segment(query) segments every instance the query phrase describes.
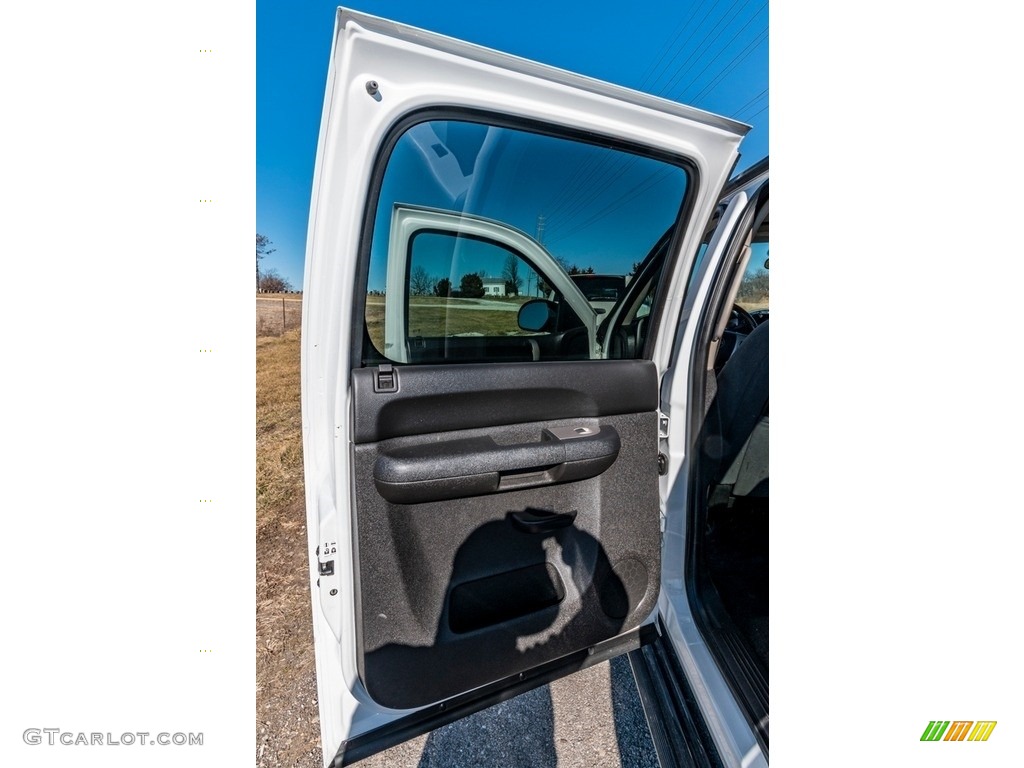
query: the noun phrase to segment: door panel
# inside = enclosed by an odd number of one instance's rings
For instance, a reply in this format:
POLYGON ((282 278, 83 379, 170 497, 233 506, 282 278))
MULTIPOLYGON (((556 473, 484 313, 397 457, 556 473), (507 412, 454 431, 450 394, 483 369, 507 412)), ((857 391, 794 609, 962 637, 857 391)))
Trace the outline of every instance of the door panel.
POLYGON ((608 361, 568 363, 387 367, 355 369, 352 373, 352 391, 354 396, 353 441, 358 444, 398 437, 563 418, 567 416, 600 417, 657 409, 657 370, 651 362, 638 360, 608 361), (382 371, 390 370, 394 377, 388 385, 395 391, 383 391, 378 382, 382 371))
POLYGON ((445 409, 422 408, 437 386, 436 374, 424 369, 401 369, 401 392, 388 395, 388 408, 374 408, 381 393, 356 385, 356 413, 378 412, 388 425, 391 408, 432 414, 420 434, 373 440, 388 429, 364 429, 370 439, 355 446, 356 525, 359 553, 358 620, 360 677, 374 701, 391 708, 418 707, 538 666, 636 627, 652 611, 657 595, 660 549, 657 509, 657 391, 651 362, 627 360, 610 366, 603 362, 552 364, 546 391, 528 388, 510 393, 498 367, 474 367, 474 379, 448 381, 445 409), (458 415, 454 430, 437 431, 444 413, 458 415), (587 383, 601 379, 596 395, 588 392, 587 383), (631 397, 612 399, 613 392, 629 392, 631 397), (558 390, 557 380, 578 382, 558 390))

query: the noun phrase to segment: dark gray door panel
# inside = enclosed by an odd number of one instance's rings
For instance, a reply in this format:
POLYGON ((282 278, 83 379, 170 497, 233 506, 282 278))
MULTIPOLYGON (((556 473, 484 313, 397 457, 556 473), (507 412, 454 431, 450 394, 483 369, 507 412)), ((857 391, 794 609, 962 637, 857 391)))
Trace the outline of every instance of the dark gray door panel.
POLYGON ((597 361, 430 366, 385 366, 353 370, 354 440, 357 444, 396 437, 581 416, 591 417, 657 410, 658 405, 657 372, 653 362, 642 360, 607 360, 597 361))
MULTIPOLYGON (((425 705, 571 654, 638 626, 651 613, 657 600, 660 566, 660 535, 658 519, 656 378, 649 362, 627 360, 624 367, 604 362, 575 364, 576 374, 546 379, 551 397, 537 404, 522 393, 537 393, 528 374, 521 388, 494 372, 461 378, 465 368, 452 370, 449 383, 463 382, 447 394, 444 410, 457 423, 476 422, 474 427, 415 434, 415 425, 444 421, 439 414, 421 414, 409 435, 355 445, 358 658, 360 675, 371 696, 382 705, 403 709, 425 705), (460 478, 497 474, 497 486, 447 498, 437 497, 437 488, 460 485, 460 478), (575 464, 588 465, 585 473, 552 479, 554 469, 575 464), (517 420, 523 412, 547 414, 543 420, 517 420), (614 413, 622 404, 646 406, 634 412, 614 413), (613 369, 621 373, 619 398, 610 396, 616 385, 613 369), (533 477, 501 487, 501 478, 533 477)), ((405 398, 417 404, 436 396, 433 377, 416 377, 417 367, 398 368, 399 391, 386 395, 392 408, 369 433, 402 431, 393 418, 405 398)), ((373 371, 359 371, 368 387, 357 388, 356 414, 366 409, 365 399, 382 396, 372 388, 373 371)))

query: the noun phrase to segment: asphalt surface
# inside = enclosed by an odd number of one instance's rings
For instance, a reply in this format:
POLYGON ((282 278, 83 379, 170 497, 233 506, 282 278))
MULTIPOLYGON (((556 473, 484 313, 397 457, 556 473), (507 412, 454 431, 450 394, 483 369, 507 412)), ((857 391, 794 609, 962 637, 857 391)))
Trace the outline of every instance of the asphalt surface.
POLYGON ((456 768, 488 766, 507 768, 542 768, 549 765, 564 768, 604 767, 657 768, 658 764, 628 661, 625 657, 618 657, 526 693, 362 761, 357 765, 367 768, 456 768))

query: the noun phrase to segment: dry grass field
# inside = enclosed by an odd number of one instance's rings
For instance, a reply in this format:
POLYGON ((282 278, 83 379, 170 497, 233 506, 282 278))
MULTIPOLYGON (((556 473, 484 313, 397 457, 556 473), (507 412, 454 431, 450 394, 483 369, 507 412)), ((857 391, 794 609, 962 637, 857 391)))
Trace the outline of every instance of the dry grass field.
POLYGON ((304 501, 300 403, 299 330, 290 330, 279 336, 258 337, 256 341, 257 445, 256 469, 257 485, 256 531, 257 545, 256 681, 257 685, 257 767, 320 768, 318 715, 311 625, 304 501))
POLYGON ((256 336, 279 335, 286 331, 299 328, 301 324, 302 302, 302 294, 256 294, 256 336))

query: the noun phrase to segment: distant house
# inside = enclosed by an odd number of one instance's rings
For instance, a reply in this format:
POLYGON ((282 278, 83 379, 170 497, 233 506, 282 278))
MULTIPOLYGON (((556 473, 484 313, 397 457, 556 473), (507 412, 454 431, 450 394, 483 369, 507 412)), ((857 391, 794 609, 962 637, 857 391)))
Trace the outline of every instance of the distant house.
POLYGON ((483 277, 482 282, 485 296, 492 296, 503 297, 507 296, 506 286, 506 282, 504 278, 496 277, 483 277))

